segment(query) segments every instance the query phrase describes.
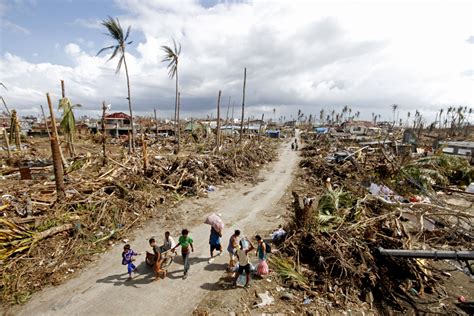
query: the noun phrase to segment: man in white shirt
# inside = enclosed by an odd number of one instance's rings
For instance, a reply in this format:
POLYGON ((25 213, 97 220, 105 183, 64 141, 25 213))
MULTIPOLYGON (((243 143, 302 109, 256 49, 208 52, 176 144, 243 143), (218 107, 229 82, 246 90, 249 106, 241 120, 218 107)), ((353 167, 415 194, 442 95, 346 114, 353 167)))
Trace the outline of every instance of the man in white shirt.
POLYGON ((248 256, 248 253, 254 249, 255 249, 251 242, 247 239, 242 239, 239 243, 239 249, 238 249, 236 254, 238 259, 239 265, 238 273, 234 282, 234 285, 236 285, 237 281, 241 274, 245 271, 246 275, 246 280, 245 287, 249 287, 250 277, 250 271, 251 269, 250 260, 248 256))

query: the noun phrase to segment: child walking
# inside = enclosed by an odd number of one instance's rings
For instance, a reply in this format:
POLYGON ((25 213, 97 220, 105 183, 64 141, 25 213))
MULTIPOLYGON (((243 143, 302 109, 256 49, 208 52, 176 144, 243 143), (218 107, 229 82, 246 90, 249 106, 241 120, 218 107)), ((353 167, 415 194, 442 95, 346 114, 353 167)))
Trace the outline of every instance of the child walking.
POLYGON ((190 267, 189 258, 190 252, 194 252, 193 243, 193 239, 189 236, 189 232, 187 229, 183 229, 182 234, 179 238, 178 243, 172 250, 174 250, 179 246, 181 246, 181 253, 183 258, 184 268, 184 272, 183 279, 186 279, 190 267))
POLYGON ((134 259, 133 257, 138 255, 137 253, 132 250, 129 244, 126 244, 123 251, 122 256, 122 263, 123 265, 127 265, 127 268, 129 276, 128 280, 132 279, 132 272, 136 272, 137 268, 136 267, 133 263, 134 259))

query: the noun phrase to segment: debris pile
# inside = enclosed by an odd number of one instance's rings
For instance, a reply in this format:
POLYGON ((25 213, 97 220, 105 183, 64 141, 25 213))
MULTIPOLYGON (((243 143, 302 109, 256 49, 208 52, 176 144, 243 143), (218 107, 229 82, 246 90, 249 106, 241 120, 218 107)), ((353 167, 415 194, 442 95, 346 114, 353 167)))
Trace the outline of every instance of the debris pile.
POLYGON ((47 161, 39 167, 30 166, 31 176, 29 180, 21 180, 19 166, 30 165, 34 156, 26 153, 19 157, 4 159, 0 170, 3 184, 0 190, 0 231, 1 289, 3 302, 10 304, 22 303, 28 300, 32 293, 49 284, 57 285, 68 278, 87 262, 93 260, 95 254, 103 252, 108 246, 125 237, 134 228, 153 216, 163 221, 173 219, 180 215, 170 210, 186 196, 204 197, 216 185, 237 179, 255 180, 253 176, 260 166, 276 158, 276 141, 266 139, 262 142, 246 141, 239 145, 230 146, 214 153, 210 150, 203 154, 194 154, 194 148, 177 156, 171 153, 166 145, 152 144, 147 151, 130 155, 126 154, 123 149, 111 146, 107 161, 103 166, 103 158, 98 155, 85 154, 68 161, 65 178, 65 199, 57 199, 51 162, 47 161))
MULTIPOLYGON (((357 151, 361 148, 356 144, 344 144, 344 148, 354 146, 342 160, 328 159, 340 152, 342 145, 328 141, 325 135, 318 135, 316 139, 306 139, 307 144, 302 150, 301 170, 298 181, 304 183, 303 189, 294 193, 293 220, 287 226, 288 236, 280 248, 283 256, 271 259, 272 266, 288 284, 310 293, 316 301, 323 300, 338 308, 378 309, 382 311, 389 309, 402 311, 409 309, 421 312, 453 312, 444 304, 422 304, 430 300, 438 301, 448 297, 442 282, 450 276, 430 260, 411 258, 398 258, 380 255, 380 249, 473 250, 474 195, 464 192, 462 185, 467 186, 472 180, 474 170, 464 158, 446 156, 439 153, 426 157, 402 160, 395 152, 386 147, 357 151), (465 202, 454 203, 450 200, 465 202)), ((463 262, 451 261, 459 269, 467 269, 463 262)))

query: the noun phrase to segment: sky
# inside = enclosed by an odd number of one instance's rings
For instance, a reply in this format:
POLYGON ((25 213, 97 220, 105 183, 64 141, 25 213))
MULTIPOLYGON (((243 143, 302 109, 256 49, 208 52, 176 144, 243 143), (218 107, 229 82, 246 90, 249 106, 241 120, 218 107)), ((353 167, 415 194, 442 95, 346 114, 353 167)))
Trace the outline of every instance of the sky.
POLYGON ((96 54, 101 48, 114 44, 100 22, 109 16, 117 17, 124 29, 131 25, 130 38, 133 42, 125 49, 130 75, 132 103, 135 115, 152 115, 155 108, 161 118, 173 117, 175 84, 168 76, 162 46, 171 45, 174 38, 182 47, 178 69, 181 98, 182 117, 204 117, 211 114, 215 117, 218 91, 222 90, 222 113, 231 112, 234 105, 237 118, 242 102, 243 69, 247 68, 246 105, 247 115, 277 119, 281 116, 296 117, 298 110, 319 117, 320 109, 340 111, 346 105, 361 113, 361 118, 370 119, 372 113, 382 114, 382 119, 392 120, 392 104, 398 104, 400 119, 417 110, 429 119, 434 119, 436 111, 449 106, 474 107, 474 1, 383 1, 340 1, 298 1, 136 0, 0 0, 0 80, 8 89, 0 88, 0 94, 11 108, 24 114, 41 115, 40 105, 46 105, 46 92, 50 93, 56 106, 60 96, 60 79, 65 80, 67 96, 75 103, 82 104, 76 115, 99 116, 102 101, 112 105, 111 111, 128 111, 125 71, 115 74, 118 59, 108 60, 111 53, 96 54))

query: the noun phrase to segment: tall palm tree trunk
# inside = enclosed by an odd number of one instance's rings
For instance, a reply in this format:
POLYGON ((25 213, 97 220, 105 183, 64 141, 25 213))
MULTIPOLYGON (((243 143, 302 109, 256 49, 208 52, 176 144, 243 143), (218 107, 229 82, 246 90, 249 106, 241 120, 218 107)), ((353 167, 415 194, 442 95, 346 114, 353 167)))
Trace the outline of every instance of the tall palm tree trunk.
POLYGON ((130 84, 128 69, 126 60, 125 56, 125 52, 123 58, 125 69, 127 82, 128 100, 131 123, 132 128, 131 131, 131 145, 129 149, 130 152, 135 152, 135 131, 133 115, 131 99, 130 84))
POLYGON ((216 145, 217 151, 219 151, 220 143, 220 104, 221 94, 221 90, 219 90, 217 104, 217 117, 216 136, 216 145))
POLYGON ((177 149, 176 153, 178 154, 180 151, 180 114, 180 92, 178 92, 177 97, 177 149))
POLYGON ((180 139, 179 118, 179 103, 178 105, 179 95, 178 70, 178 62, 176 59, 176 64, 175 85, 175 107, 174 120, 176 125, 175 126, 175 136, 177 139, 177 152, 179 152, 180 148, 180 139))
POLYGON ((239 142, 242 141, 243 133, 244 119, 244 115, 245 97, 246 79, 246 68, 244 68, 244 75, 243 90, 242 107, 241 125, 240 129, 240 133, 239 142))

